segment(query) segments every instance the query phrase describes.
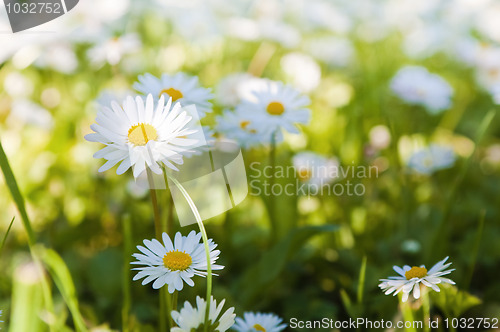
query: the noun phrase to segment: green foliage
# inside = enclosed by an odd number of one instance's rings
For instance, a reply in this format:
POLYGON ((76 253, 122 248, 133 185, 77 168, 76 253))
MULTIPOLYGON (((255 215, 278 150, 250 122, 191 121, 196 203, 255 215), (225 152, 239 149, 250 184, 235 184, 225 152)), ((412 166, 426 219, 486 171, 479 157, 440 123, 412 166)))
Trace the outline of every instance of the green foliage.
POLYGON ((434 292, 430 293, 431 301, 444 313, 446 317, 451 318, 458 318, 462 316, 466 311, 475 306, 481 304, 481 300, 477 297, 463 290, 459 290, 456 286, 450 285, 440 285, 441 292, 434 292))

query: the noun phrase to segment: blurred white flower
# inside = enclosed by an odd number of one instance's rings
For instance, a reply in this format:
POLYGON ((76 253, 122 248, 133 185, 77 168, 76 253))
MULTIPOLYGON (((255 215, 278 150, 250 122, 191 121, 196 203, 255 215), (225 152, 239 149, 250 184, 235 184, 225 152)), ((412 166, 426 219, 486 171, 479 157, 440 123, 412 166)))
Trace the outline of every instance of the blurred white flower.
MULTIPOLYGON (((207 275, 207 262, 204 244, 199 242, 203 234, 192 231, 186 236, 182 236, 180 232, 176 233, 173 243, 167 233, 162 234, 163 245, 157 239, 147 240, 143 240, 145 246, 136 246, 142 253, 136 253, 132 256, 138 260, 130 263, 136 265, 146 265, 143 267, 132 268, 139 271, 133 278, 134 281, 144 278, 141 285, 145 285, 153 281, 152 288, 158 289, 168 284, 168 292, 172 294, 175 290, 182 291, 184 283, 192 287, 195 283, 190 279, 196 275, 206 277, 207 275)), ((220 270, 224 267, 215 264, 221 251, 214 249, 218 246, 210 239, 208 241, 212 270, 220 270)))
POLYGON ((87 55, 90 61, 94 66, 99 67, 107 62, 111 65, 117 65, 125 55, 134 53, 140 50, 142 44, 138 35, 134 33, 130 33, 121 36, 101 37, 99 41, 92 48, 87 51, 87 55))
POLYGON ((5 77, 3 86, 8 95, 14 98, 26 97, 30 96, 34 89, 33 84, 30 79, 18 72, 11 72, 5 77))
POLYGON ((306 41, 306 50, 317 59, 331 66, 338 67, 344 67, 350 64, 353 60, 355 53, 353 46, 349 39, 340 37, 329 36, 327 37, 322 37, 316 38, 306 41))
POLYGON ((297 176, 301 182, 320 187, 326 185, 339 178, 339 162, 337 158, 327 158, 313 152, 305 151, 297 154, 292 158, 292 162, 297 174, 297 176))
POLYGON ((488 45, 483 45, 480 50, 477 57, 476 62, 476 78, 479 84, 487 91, 491 91, 493 87, 500 84, 500 47, 488 45))
POLYGON ((235 73, 222 78, 216 89, 216 99, 222 106, 233 107, 239 104, 243 100, 256 100, 253 92, 265 89, 266 85, 266 79, 259 78, 247 73, 235 73))
POLYGON ((253 101, 243 100, 241 104, 237 106, 237 112, 246 116, 251 117, 258 127, 262 129, 262 133, 276 133, 278 140, 281 136, 280 128, 292 133, 299 133, 296 124, 308 124, 310 119, 311 113, 307 107, 310 102, 309 98, 301 94, 292 87, 279 82, 268 81, 264 90, 253 92, 257 100, 253 101))
POLYGON ((310 92, 317 88, 321 79, 321 69, 314 59, 305 54, 297 52, 291 52, 282 57, 281 62, 281 68, 294 86, 300 91, 306 93, 310 92))
POLYGON ((391 141, 391 135, 389 130, 386 126, 382 125, 378 125, 373 127, 372 127, 369 132, 370 144, 372 147, 378 150, 382 150, 388 147, 391 141))
POLYGON ((260 331, 271 332, 278 332, 284 330, 288 324, 282 324, 283 319, 274 314, 270 313, 262 313, 244 312, 243 318, 237 317, 236 322, 232 329, 238 332, 256 332, 260 331))
POLYGON ((297 47, 301 40, 301 35, 299 31, 293 26, 281 21, 265 19, 257 21, 259 27, 260 33, 261 38, 271 40, 279 43, 283 46, 287 48, 293 48, 297 47))
POLYGON ((430 114, 437 114, 451 107, 451 100, 453 93, 453 89, 443 78, 436 74, 430 73, 425 67, 415 66, 406 66, 399 70, 393 78, 391 82, 391 89, 395 94, 409 104, 424 106, 430 114))
POLYGON ((78 65, 78 59, 70 43, 62 42, 58 42, 49 44, 44 47, 40 56, 35 62, 35 65, 42 68, 48 67, 65 74, 73 73, 77 69, 78 65))
POLYGON ((421 284, 438 292, 441 290, 437 285, 441 283, 455 284, 455 282, 450 279, 441 276, 451 273, 455 269, 446 270, 452 263, 446 263, 449 257, 447 257, 436 264, 428 271, 424 265, 411 267, 408 265, 402 266, 404 267, 393 266, 394 271, 398 273, 398 276, 392 276, 387 279, 381 279, 379 286, 386 295, 393 294, 394 296, 403 291, 402 301, 407 302, 409 295, 413 290, 413 296, 416 300, 420 298, 421 290, 421 284))
POLYGON ((234 112, 229 110, 225 110, 222 116, 216 116, 216 126, 215 128, 217 133, 222 135, 227 138, 236 141, 241 146, 245 148, 249 148, 270 142, 271 132, 267 131, 262 131, 262 129, 250 114, 238 110, 234 112))
POLYGON ((429 175, 436 171, 453 167, 456 159, 456 156, 452 148, 450 147, 432 144, 428 147, 413 153, 410 157, 407 163, 409 168, 413 170, 418 173, 429 175))
POLYGON ((26 99, 17 99, 12 102, 11 111, 9 118, 9 120, 11 116, 24 123, 33 125, 48 130, 52 129, 53 125, 53 116, 49 111, 42 107, 38 104, 26 99))
POLYGON ((158 174, 162 174, 161 164, 174 170, 178 170, 173 163, 183 164, 183 154, 198 142, 185 137, 196 132, 186 126, 192 118, 181 107, 178 103, 172 106, 171 98, 165 106, 163 95, 156 104, 150 94, 145 100, 138 96, 134 99, 130 96, 126 98, 122 106, 113 100, 110 106, 99 106, 96 120, 97 124, 92 124, 90 128, 96 132, 86 135, 85 140, 104 144, 107 146, 94 154, 94 158, 103 158, 108 161, 100 168, 99 172, 105 171, 117 164, 121 163, 117 170, 117 174, 122 174, 132 166, 135 179, 147 168, 158 174))
POLYGON ((183 107, 191 105, 195 105, 200 118, 203 118, 207 112, 212 112, 212 106, 209 101, 213 96, 209 89, 204 88, 200 86, 197 76, 190 76, 183 73, 178 73, 174 75, 163 74, 160 79, 148 73, 145 74, 138 77, 139 82, 134 83, 133 88, 144 94, 151 94, 156 98, 160 98, 162 95, 172 99, 173 102, 179 102, 183 107))
MULTIPOLYGON (((175 322, 179 326, 171 328, 171 332, 200 332, 204 331, 204 325, 207 302, 203 299, 197 296, 196 301, 196 307, 193 307, 187 300, 180 312, 174 310, 171 314, 175 322)), ((228 330, 234 324, 236 315, 234 313, 234 307, 232 307, 227 310, 221 315, 225 300, 222 300, 217 306, 217 302, 211 296, 209 316, 209 327, 207 327, 207 331, 214 331, 223 332, 228 330)))
POLYGON ((491 92, 493 100, 495 104, 500 105, 500 83, 499 83, 492 88, 491 92))

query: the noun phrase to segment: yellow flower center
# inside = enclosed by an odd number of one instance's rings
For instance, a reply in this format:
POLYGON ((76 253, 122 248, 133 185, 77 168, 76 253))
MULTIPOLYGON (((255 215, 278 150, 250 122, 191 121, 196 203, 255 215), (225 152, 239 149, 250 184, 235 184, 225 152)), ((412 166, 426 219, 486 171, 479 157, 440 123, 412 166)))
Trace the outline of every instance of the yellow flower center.
POLYGON ((284 111, 285 109, 283 104, 279 102, 274 101, 269 103, 266 109, 269 114, 274 115, 281 115, 284 111))
POLYGON ((191 264, 192 263, 192 259, 190 255, 184 252, 181 252, 177 250, 175 251, 171 251, 165 254, 163 258, 164 266, 172 271, 183 271, 187 269, 191 264))
POLYGON ((404 274, 407 280, 411 280, 413 278, 421 278, 426 276, 427 274, 427 269, 423 267, 420 267, 414 266, 404 274))
POLYGON ((262 326, 260 324, 256 324, 252 327, 257 331, 267 332, 266 331, 266 329, 262 326))
POLYGON ((148 124, 141 123, 131 127, 128 132, 128 136, 129 142, 137 146, 143 146, 147 144, 151 140, 156 140, 158 136, 156 129, 152 125, 148 124))
POLYGON ((242 121, 240 122, 240 126, 242 129, 246 129, 246 128, 251 122, 247 120, 242 121))
POLYGON ((183 97, 183 96, 182 92, 176 89, 172 88, 167 88, 169 89, 164 89, 160 92, 159 97, 164 93, 168 95, 172 98, 172 102, 174 102, 183 97))
POLYGON ((306 181, 310 179, 312 174, 311 175, 311 171, 308 168, 304 167, 303 167, 297 170, 297 172, 298 176, 301 181, 306 181))

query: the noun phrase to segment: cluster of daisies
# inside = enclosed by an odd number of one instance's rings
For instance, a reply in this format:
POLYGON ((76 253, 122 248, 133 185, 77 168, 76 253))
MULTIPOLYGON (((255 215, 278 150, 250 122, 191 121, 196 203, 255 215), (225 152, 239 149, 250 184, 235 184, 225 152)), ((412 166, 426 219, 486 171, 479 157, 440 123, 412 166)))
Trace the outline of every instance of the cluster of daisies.
MULTIPOLYGON (((207 263, 204 245, 200 242, 202 235, 193 231, 183 237, 179 231, 176 235, 173 242, 166 233, 162 233, 162 243, 156 239, 142 241, 145 245, 136 247, 141 253, 132 254, 138 260, 131 263, 140 266, 133 269, 139 272, 134 276, 133 281, 143 279, 143 285, 153 282, 152 287, 156 289, 167 287, 169 293, 183 290, 184 284, 194 286, 193 276, 207 277, 207 263)), ((266 314, 246 312, 243 318, 237 318, 232 307, 223 312, 225 300, 218 302, 212 296, 209 308, 209 324, 208 331, 225 331, 231 328, 239 332, 262 331, 281 331, 287 325, 281 324, 282 319, 271 313, 266 314)), ((180 332, 203 331, 205 320, 205 314, 207 307, 207 302, 198 296, 194 307, 187 300, 183 308, 178 311, 174 310, 171 314, 177 326, 172 328, 171 332, 180 332)), ((220 254, 219 250, 214 249, 218 246, 209 238, 208 243, 210 254, 210 262, 212 270, 222 270, 223 266, 215 264, 220 254)))
MULTIPOLYGON (((104 148, 94 154, 94 158, 103 158, 107 161, 98 171, 105 171, 118 164, 117 174, 122 174, 132 167, 134 179, 147 170, 159 174, 168 169, 174 170, 199 147, 207 144, 206 130, 199 122, 213 109, 210 100, 213 96, 210 90, 200 86, 198 78, 179 73, 175 75, 164 74, 159 78, 149 74, 142 75, 133 86, 139 93, 135 97, 127 96, 117 101, 112 98, 101 98, 95 123, 90 126, 94 132, 85 136, 87 140, 104 144, 104 148)), ((225 100, 227 108, 221 116, 217 116, 215 129, 219 134, 236 141, 245 147, 279 142, 283 137, 283 131, 298 133, 297 124, 307 124, 310 118, 309 99, 293 88, 282 83, 253 77, 247 74, 237 74, 220 83, 219 89, 232 89, 225 94, 235 98, 225 100)), ((137 248, 141 252, 133 254, 136 274, 132 280, 142 280, 143 285, 151 283, 155 290, 166 286, 169 293, 182 290, 185 284, 192 287, 194 276, 205 277, 209 274, 206 249, 201 240, 203 234, 193 231, 184 237, 179 231, 172 240, 167 233, 163 233, 161 239, 144 240, 137 248)), ((286 326, 276 315, 246 312, 242 318, 237 318, 232 307, 223 312, 225 300, 218 302, 211 298, 209 303, 198 296, 194 307, 188 301, 180 311, 172 311, 171 315, 177 325, 171 331, 196 331, 205 329, 222 332, 232 328, 237 331, 282 331, 286 326), (207 307, 209 320, 210 327, 204 326, 207 307)), ((427 271, 425 267, 393 267, 399 276, 381 280, 380 287, 388 294, 403 294, 402 300, 407 302, 410 292, 418 300, 421 285, 439 291, 438 283, 455 283, 442 276, 448 274, 453 270, 445 270, 451 263, 445 264, 446 258, 427 271)), ((427 98, 432 91, 421 91, 405 83, 406 76, 424 79, 429 73, 410 67, 393 80, 393 89, 405 95, 412 103, 425 104, 436 111, 448 106, 446 98, 426 103, 427 98)), ((332 180, 320 172, 312 172, 311 166, 326 165, 333 169, 339 165, 337 159, 329 159, 304 151, 293 159, 303 181, 327 183, 332 180)), ((434 145, 409 162, 423 173, 448 167, 454 156, 434 145)), ((223 266, 215 264, 220 254, 216 244, 210 238, 207 244, 211 270, 223 270, 223 266)), ((426 79, 434 80, 436 86, 443 83, 434 76, 426 79)))
MULTIPOLYGON (((140 77, 133 87, 142 94, 134 96, 126 96, 120 101, 102 98, 98 104, 97 123, 91 125, 92 133, 85 136, 87 140, 104 144, 104 148, 94 154, 94 158, 104 158, 106 161, 99 171, 105 171, 118 164, 117 174, 122 174, 132 167, 134 179, 139 177, 145 170, 160 174, 167 169, 174 170, 200 146, 206 145, 205 131, 201 126, 199 120, 212 110, 210 100, 212 96, 211 91, 200 86, 197 78, 180 73, 175 75, 163 75, 159 78, 147 74, 140 77)), ((184 288, 184 284, 194 286, 193 278, 197 276, 204 277, 208 276, 208 264, 214 270, 220 270, 224 267, 216 264, 220 252, 211 238, 206 242, 207 250, 202 240, 202 234, 192 231, 185 237, 179 231, 172 240, 166 232, 162 234, 161 239, 143 240, 144 246, 136 246, 140 253, 133 254, 136 274, 132 280, 142 280, 143 285, 151 283, 154 289, 165 287, 171 294, 184 288), (210 258, 208 263, 206 249, 210 258)), ((235 331, 282 331, 286 325, 281 323, 282 319, 271 313, 267 314, 246 312, 243 318, 237 318, 232 307, 223 312, 225 300, 218 302, 211 297, 209 303, 198 296, 194 307, 188 302, 178 311, 172 311, 171 315, 176 325, 170 331, 225 331, 232 327, 235 331), (208 309, 208 326, 206 326, 205 314, 208 309)), ((243 107, 248 108, 247 112, 253 112, 253 108, 261 107, 269 115, 278 118, 263 130, 267 133, 277 133, 281 126, 288 127, 290 122, 308 119, 308 110, 300 108, 307 103, 307 98, 301 98, 294 90, 281 84, 268 82, 268 92, 261 91, 254 103, 245 103, 243 107)), ((251 127, 263 120, 266 115, 262 113, 259 118, 252 114, 251 127)))

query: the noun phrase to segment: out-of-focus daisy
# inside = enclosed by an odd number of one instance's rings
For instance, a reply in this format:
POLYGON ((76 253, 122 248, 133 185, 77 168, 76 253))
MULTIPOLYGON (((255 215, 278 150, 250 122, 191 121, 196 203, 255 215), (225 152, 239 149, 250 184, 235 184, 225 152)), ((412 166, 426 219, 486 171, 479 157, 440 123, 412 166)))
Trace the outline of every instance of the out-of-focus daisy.
POLYGON ((282 128, 291 133, 299 133, 296 124, 306 124, 310 121, 311 112, 307 107, 310 102, 309 98, 301 94, 292 87, 279 82, 268 81, 265 89, 253 92, 257 100, 253 101, 244 100, 236 109, 239 114, 244 114, 253 118, 258 124, 259 128, 262 128, 262 132, 268 132, 280 134, 279 129, 282 128))
POLYGON ((249 148, 269 142, 271 137, 271 131, 262 131, 262 127, 258 125, 254 117, 250 114, 239 111, 232 112, 234 111, 225 110, 222 116, 216 116, 216 132, 224 136, 225 137, 235 141, 242 147, 249 148))
POLYGON ((285 55, 281 60, 281 67, 294 86, 301 91, 305 93, 311 92, 319 85, 321 78, 321 71, 320 67, 312 57, 298 52, 293 52, 285 55))
POLYGON ((197 141, 185 137, 196 132, 186 126, 192 118, 177 104, 172 107, 171 99, 165 106, 163 95, 155 105, 152 95, 148 95, 145 101, 139 95, 135 98, 127 97, 121 106, 116 102, 111 102, 111 107, 99 106, 95 124, 90 125, 95 132, 84 137, 89 141, 101 143, 107 146, 94 154, 94 158, 103 158, 108 161, 100 168, 99 172, 105 171, 121 162, 117 170, 117 174, 122 174, 133 166, 133 174, 136 179, 147 167, 157 174, 161 174, 160 163, 172 169, 177 170, 173 163, 179 164, 183 163, 182 153, 188 151, 197 141))
MULTIPOLYGON (((204 331, 204 325, 207 302, 203 299, 197 296, 196 301, 196 307, 193 307, 187 300, 180 312, 174 310, 171 314, 175 322, 179 326, 171 328, 171 332, 200 332, 204 331)), ((209 322, 210 326, 206 327, 208 331, 214 331, 223 332, 232 327, 235 321, 234 307, 232 307, 227 310, 221 315, 225 300, 222 300, 217 306, 217 302, 211 297, 209 317, 209 322)))
POLYGON ((12 102, 11 111, 9 116, 9 120, 14 118, 18 121, 28 124, 36 126, 46 130, 49 130, 53 128, 54 120, 52 114, 47 110, 38 104, 30 100, 26 99, 17 99, 12 102))
POLYGON ((493 86, 492 90, 491 95, 492 93, 493 100, 495 104, 500 105, 500 84, 493 86))
POLYGON ((134 83, 133 88, 144 94, 151 94, 158 98, 162 96, 170 97, 174 103, 176 102, 180 102, 182 106, 195 105, 201 119, 204 117, 206 112, 212 112, 212 106, 209 101, 213 96, 209 89, 201 87, 197 76, 189 76, 183 73, 178 73, 174 75, 163 74, 160 79, 148 73, 138 77, 139 82, 134 83))
POLYGON ((340 67, 344 67, 350 64, 355 58, 355 51, 350 39, 333 36, 329 36, 327 37, 319 37, 306 41, 306 46, 309 53, 317 59, 331 66, 340 67))
POLYGON ((285 329, 287 325, 282 323, 282 319, 276 315, 271 313, 262 313, 244 312, 243 318, 237 317, 236 322, 232 329, 233 329, 239 332, 277 332, 281 331, 285 329))
POLYGON ((411 155, 407 163, 410 168, 415 171, 422 174, 431 174, 439 170, 450 168, 454 165, 456 159, 456 155, 451 147, 444 146, 432 144, 428 147, 418 151, 411 155))
POLYGON ((120 36, 105 37, 98 41, 95 46, 88 50, 87 55, 90 60, 95 66, 100 67, 106 62, 112 65, 117 65, 125 54, 133 53, 139 50, 142 44, 137 34, 131 34, 133 33, 120 36))
POLYGON ((453 89, 443 78, 436 74, 430 73, 426 68, 418 66, 407 66, 399 70, 391 82, 391 89, 395 94, 409 104, 424 106, 430 114, 437 114, 451 107, 451 99, 453 95, 453 89))
POLYGON ((382 150, 388 147, 391 141, 391 135, 389 130, 386 126, 382 125, 377 125, 370 129, 369 133, 370 143, 371 147, 375 148, 377 150, 382 150))
POLYGON ((237 106, 242 100, 255 100, 254 91, 265 89, 266 85, 266 79, 259 78, 247 73, 236 73, 227 76, 221 80, 216 89, 216 98, 219 103, 224 106, 231 107, 237 106))
POLYGON ((307 151, 308 152, 301 152, 295 155, 292 160, 294 168, 296 169, 297 175, 300 181, 315 186, 321 187, 335 180, 339 175, 339 161, 335 158, 326 158, 316 153, 307 151))
MULTIPOLYGON (((143 241, 145 247, 141 246, 136 246, 143 254, 137 253, 132 255, 138 260, 130 264, 146 266, 132 269, 140 271, 133 277, 133 281, 145 278, 142 282, 143 285, 147 284, 154 280, 152 287, 158 289, 165 285, 168 285, 168 291, 172 294, 175 290, 182 291, 184 282, 190 286, 194 286, 194 282, 190 279, 196 275, 206 277, 207 263, 205 249, 204 245, 200 241, 202 235, 193 231, 186 236, 182 236, 180 232, 176 233, 173 244, 166 232, 162 234, 163 245, 157 239, 143 241)), ((224 267, 215 264, 221 251, 214 249, 218 246, 209 238, 208 243, 210 253, 212 270, 220 270, 224 267)))
POLYGON ((452 263, 446 263, 449 257, 447 257, 436 264, 429 270, 426 269, 424 265, 411 267, 408 265, 402 266, 404 267, 393 266, 393 269, 400 275, 396 276, 392 276, 387 279, 381 279, 379 286, 386 295, 392 294, 395 295, 403 291, 402 301, 407 302, 409 295, 413 290, 413 297, 416 299, 420 298, 421 291, 420 286, 421 284, 438 292, 440 291, 438 284, 442 283, 455 284, 455 282, 450 279, 442 277, 454 271, 454 269, 446 270, 452 263))

